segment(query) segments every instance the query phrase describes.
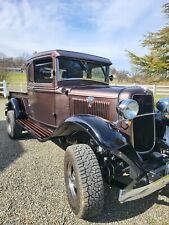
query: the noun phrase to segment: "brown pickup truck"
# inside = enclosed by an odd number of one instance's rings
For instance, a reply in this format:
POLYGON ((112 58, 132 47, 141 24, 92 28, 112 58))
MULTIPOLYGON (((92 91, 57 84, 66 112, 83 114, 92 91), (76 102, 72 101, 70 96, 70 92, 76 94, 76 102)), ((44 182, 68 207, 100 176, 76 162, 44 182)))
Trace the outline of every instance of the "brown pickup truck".
POLYGON ((115 185, 119 188, 119 200, 121 203, 142 198, 166 186, 169 182, 169 148, 165 138, 166 128, 169 124, 169 99, 165 98, 158 101, 155 110, 154 103, 154 99, 151 91, 139 86, 109 86, 109 80, 113 78, 109 76, 109 69, 111 65, 111 61, 106 58, 81 53, 59 50, 38 53, 28 60, 26 65, 27 77, 27 93, 13 92, 9 92, 8 102, 6 106, 7 132, 12 139, 18 138, 22 135, 22 131, 26 130, 42 142, 50 140, 57 144, 65 150, 64 170, 65 182, 69 204, 75 214, 80 218, 84 219, 95 215, 101 212, 104 202, 104 184, 115 185))

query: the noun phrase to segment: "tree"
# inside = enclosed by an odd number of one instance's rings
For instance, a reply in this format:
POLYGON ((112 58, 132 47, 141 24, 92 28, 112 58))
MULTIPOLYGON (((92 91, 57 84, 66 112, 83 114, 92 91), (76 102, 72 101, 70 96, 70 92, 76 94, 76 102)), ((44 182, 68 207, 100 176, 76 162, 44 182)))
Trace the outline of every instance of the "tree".
POLYGON ((6 78, 7 74, 7 69, 6 68, 7 66, 5 58, 6 58, 5 54, 1 52, 0 53, 0 81, 1 81, 6 78))
POLYGON ((21 56, 17 57, 6 57, 6 55, 5 54, 0 52, 0 81, 5 80, 3 79, 7 79, 7 78, 9 71, 13 71, 14 70, 15 72, 15 69, 20 68, 22 72, 24 70, 26 59, 30 57, 27 53, 23 53, 21 56))
MULTIPOLYGON (((169 75, 169 26, 166 25, 165 27, 156 32, 149 32, 145 37, 142 43, 143 48, 144 47, 148 47, 149 49, 149 54, 140 57, 129 51, 127 51, 131 62, 136 66, 137 70, 143 73, 148 76, 155 75, 155 76, 159 75, 164 78, 167 78, 169 75)), ((163 7, 163 11, 168 19, 169 19, 169 3, 166 3, 163 7)))
POLYGON ((122 83, 131 82, 131 75, 128 71, 122 70, 118 70, 113 67, 111 67, 111 69, 110 73, 114 78, 113 82, 122 83))

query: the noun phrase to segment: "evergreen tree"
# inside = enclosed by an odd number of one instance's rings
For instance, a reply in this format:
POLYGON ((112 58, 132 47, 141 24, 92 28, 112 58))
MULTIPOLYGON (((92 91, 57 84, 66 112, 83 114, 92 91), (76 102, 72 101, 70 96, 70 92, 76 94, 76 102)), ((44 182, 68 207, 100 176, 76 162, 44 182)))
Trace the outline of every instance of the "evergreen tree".
MULTIPOLYGON (((144 74, 149 76, 152 75, 159 75, 165 78, 169 76, 169 28, 168 23, 165 27, 156 32, 151 32, 146 35, 142 43, 143 48, 144 47, 148 47, 149 49, 149 54, 142 57, 140 57, 129 51, 128 50, 128 55, 131 61, 136 67, 139 71, 144 73, 144 74)), ((168 20, 169 20, 169 3, 166 3, 163 7, 163 11, 165 14, 168 20)))

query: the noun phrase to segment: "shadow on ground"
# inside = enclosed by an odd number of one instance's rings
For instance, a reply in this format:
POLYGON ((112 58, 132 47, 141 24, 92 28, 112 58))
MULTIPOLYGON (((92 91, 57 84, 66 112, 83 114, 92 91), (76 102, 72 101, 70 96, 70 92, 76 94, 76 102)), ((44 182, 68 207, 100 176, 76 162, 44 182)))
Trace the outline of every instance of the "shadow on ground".
MULTIPOLYGON (((101 215, 94 218, 90 219, 90 222, 101 223, 105 223, 121 221, 131 218, 143 213, 151 207, 156 203, 156 204, 169 206, 169 203, 164 200, 159 200, 158 197, 159 193, 158 192, 154 193, 149 196, 145 197, 145 198, 121 204, 117 199, 118 199, 118 191, 116 187, 110 188, 106 187, 105 194, 105 203, 103 211, 101 215)), ((163 196, 169 197, 169 185, 160 192, 160 195, 165 195, 163 196)))
POLYGON ((24 152, 24 150, 20 143, 16 140, 11 140, 8 136, 6 130, 6 123, 3 119, 3 121, 0 121, 0 171, 4 170, 6 168, 14 161, 21 156, 24 152))

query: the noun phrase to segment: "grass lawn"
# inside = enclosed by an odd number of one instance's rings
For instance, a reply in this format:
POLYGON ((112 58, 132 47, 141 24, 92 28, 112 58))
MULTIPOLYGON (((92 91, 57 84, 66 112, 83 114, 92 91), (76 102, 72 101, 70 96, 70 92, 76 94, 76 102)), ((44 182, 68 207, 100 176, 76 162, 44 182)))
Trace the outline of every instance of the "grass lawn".
POLYGON ((154 98, 154 102, 156 103, 159 99, 164 98, 168 98, 166 96, 158 95, 157 94, 154 98))
POLYGON ((14 83, 22 83, 26 84, 27 80, 26 82, 26 74, 25 73, 17 72, 9 72, 7 75, 7 80, 6 78, 7 83, 11 83, 9 84, 14 83))
POLYGON ((7 85, 7 90, 10 91, 15 91, 26 92, 27 83, 26 74, 21 72, 9 72, 7 75, 6 79, 7 85))
MULTIPOLYGON (((8 85, 11 86, 13 85, 11 84, 20 84, 26 87, 27 79, 26 80, 26 75, 25 73, 17 72, 10 72, 7 74, 7 78, 6 80, 8 85)), ((154 100, 155 104, 159 99, 164 98, 167 96, 158 95, 156 96, 155 96, 154 100)), ((112 82, 109 83, 112 84, 112 82)))

